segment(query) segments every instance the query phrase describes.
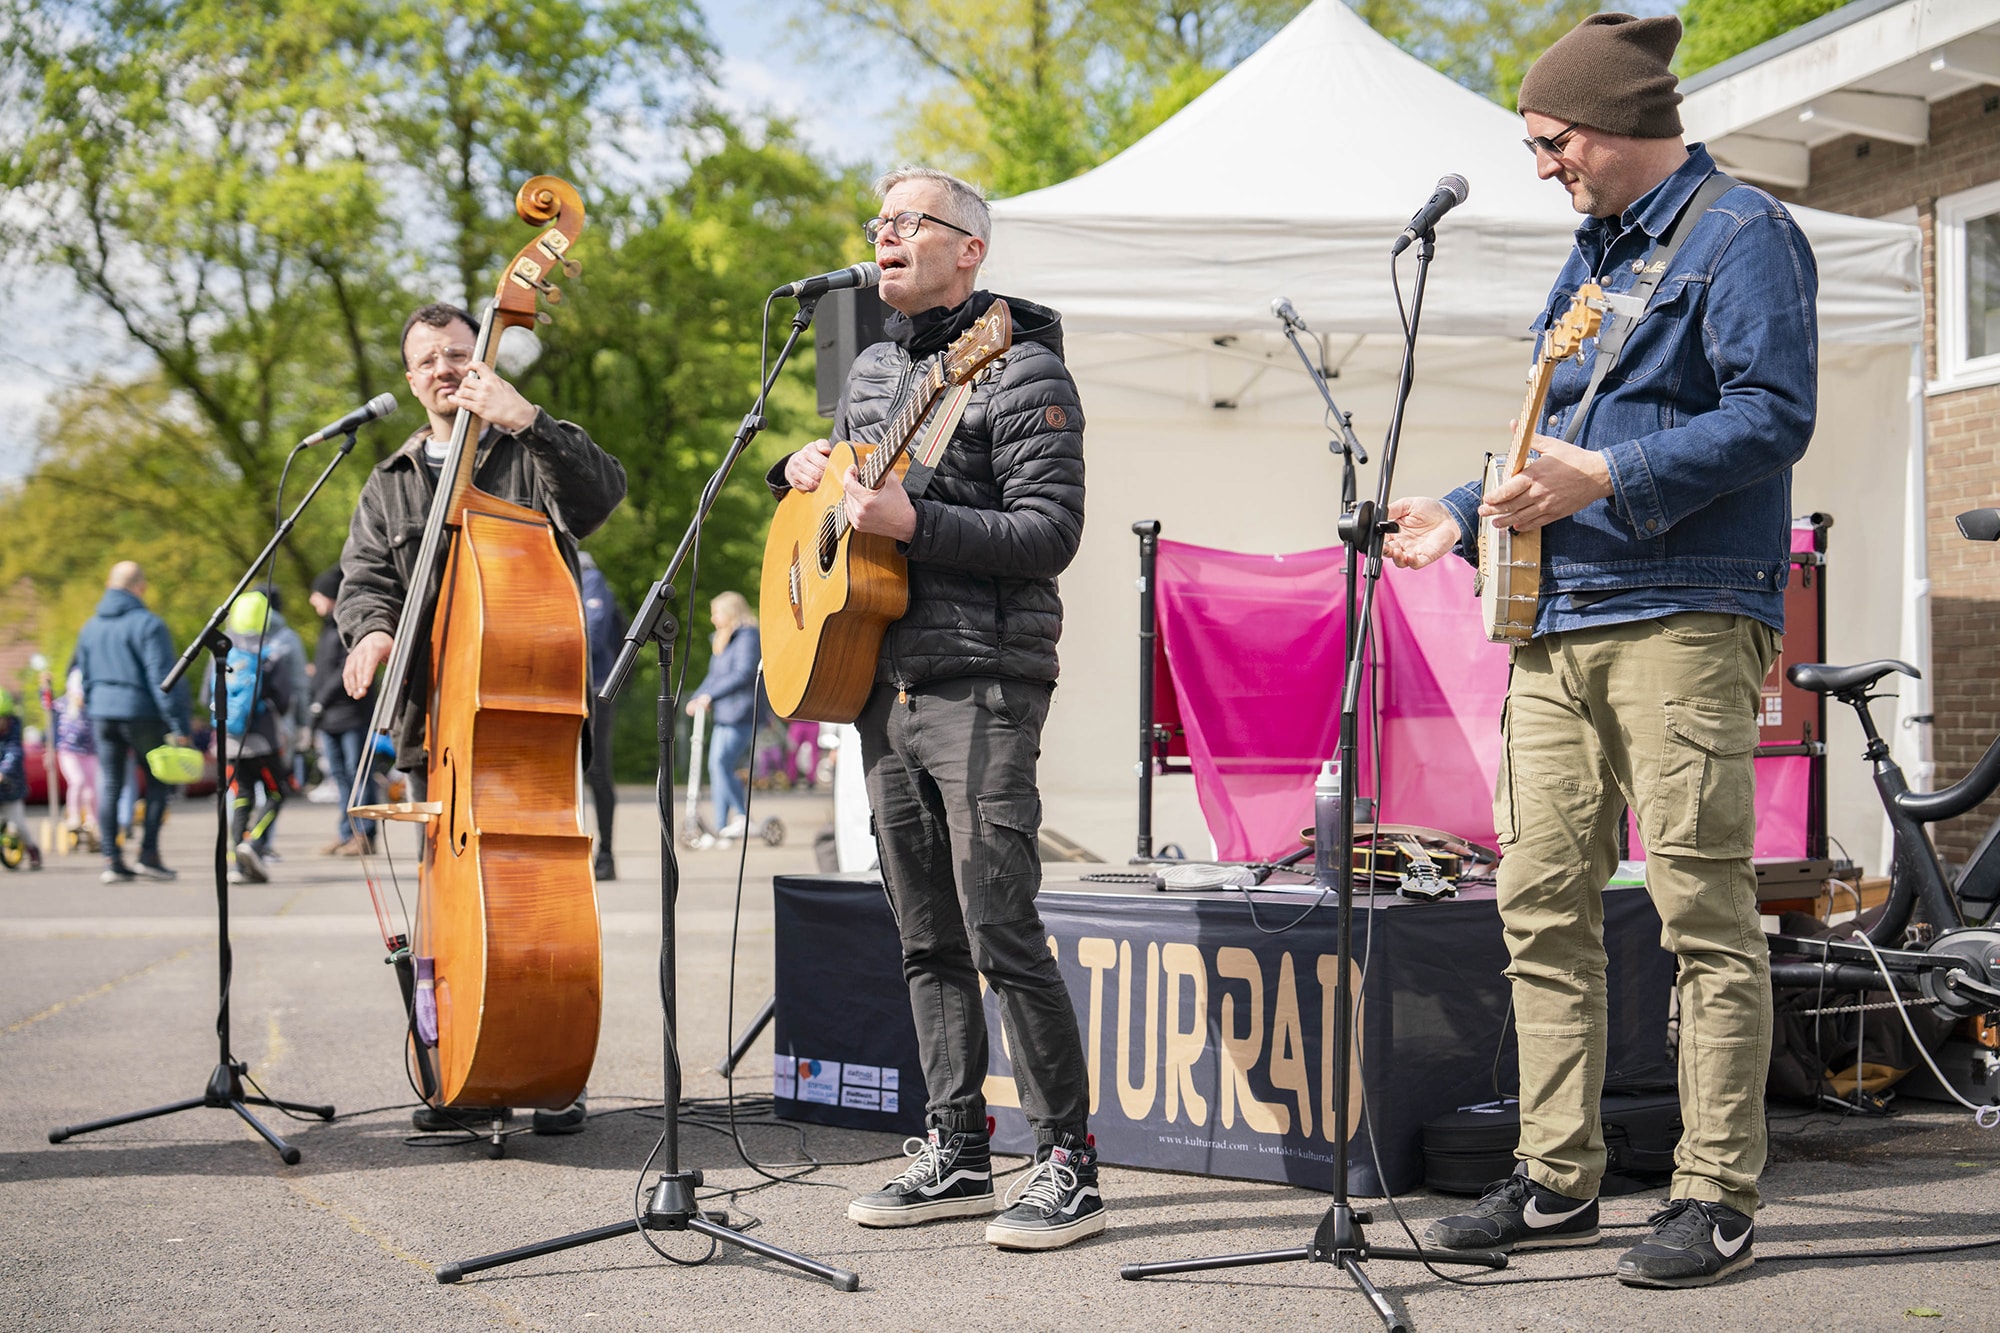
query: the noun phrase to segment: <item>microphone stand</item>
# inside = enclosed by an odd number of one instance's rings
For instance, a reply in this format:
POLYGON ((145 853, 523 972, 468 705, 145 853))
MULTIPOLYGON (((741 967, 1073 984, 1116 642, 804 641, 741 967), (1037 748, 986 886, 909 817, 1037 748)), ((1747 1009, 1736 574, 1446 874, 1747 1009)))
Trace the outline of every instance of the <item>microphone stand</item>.
POLYGON ((249 1066, 232 1055, 230 1009, 233 953, 229 932, 228 860, 230 819, 227 773, 227 690, 222 678, 230 643, 220 626, 234 605, 356 443, 359 421, 345 428, 343 440, 325 468, 213 612, 161 682, 161 691, 171 691, 182 679, 202 651, 209 653, 218 681, 211 707, 217 762, 215 797, 217 827, 213 863, 217 909, 219 1000, 216 1025, 220 1055, 201 1096, 49 1131, 49 1142, 60 1143, 79 1134, 199 1108, 231 1109, 275 1150, 287 1166, 301 1161, 300 1150, 283 1140, 247 1109, 251 1105, 305 1113, 330 1121, 336 1115, 334 1106, 304 1104, 245 1093, 243 1082, 249 1066))
POLYGON ((477 1258, 444 1264, 434 1274, 440 1283, 456 1283, 467 1274, 640 1231, 693 1231, 711 1238, 710 1254, 688 1266, 708 1262, 717 1241, 737 1246, 823 1278, 841 1291, 857 1291, 859 1276, 733 1230, 699 1208, 696 1193, 703 1175, 681 1167, 678 1116, 683 1083, 677 1036, 675 908, 680 876, 675 847, 671 793, 674 770, 675 697, 672 693, 673 647, 679 629, 669 609, 676 592, 671 583, 697 541, 702 525, 738 459, 767 424, 762 412, 774 383, 811 321, 818 297, 801 297, 789 336, 715 473, 710 477, 687 529, 660 578, 653 584, 630 624, 619 656, 597 696, 604 703, 615 702, 648 640, 655 646, 659 670, 656 719, 661 863, 662 934, 660 967, 664 1034, 663 1102, 664 1128, 656 1154, 664 1167, 643 1208, 619 1221, 477 1258))
MULTIPOLYGON (((1386 517, 1405 406, 1413 383, 1414 347, 1436 237, 1429 228, 1420 235, 1421 249, 1400 374, 1375 499, 1355 505, 1351 489, 1338 527, 1347 550, 1347 649, 1339 733, 1341 779, 1336 800, 1316 792, 1315 805, 1319 821, 1316 887, 1337 892, 1336 977, 1330 1033, 1334 1138, 1342 1147, 1334 1162, 1333 1199, 1307 1247, 1123 1266, 1120 1276, 1131 1281, 1166 1274, 1301 1261, 1339 1265, 1370 1302, 1389 1333, 1409 1333, 1410 1324, 1361 1268, 1370 1257, 1502 1269, 1508 1265, 1505 1253, 1478 1251, 1449 1252, 1369 1246, 1362 1229, 1373 1217, 1350 1206, 1348 1189, 1350 1051, 1353 865, 1358 714, 1365 644, 1381 573, 1383 537, 1397 529, 1386 517), (1366 559, 1366 585, 1358 610, 1354 594, 1357 564, 1366 559), (1331 851, 1324 846, 1326 832, 1338 832, 1331 851), (1337 817, 1328 819, 1327 803, 1337 804, 1337 817)), ((1345 424, 1316 368, 1299 350, 1335 418, 1345 424)))

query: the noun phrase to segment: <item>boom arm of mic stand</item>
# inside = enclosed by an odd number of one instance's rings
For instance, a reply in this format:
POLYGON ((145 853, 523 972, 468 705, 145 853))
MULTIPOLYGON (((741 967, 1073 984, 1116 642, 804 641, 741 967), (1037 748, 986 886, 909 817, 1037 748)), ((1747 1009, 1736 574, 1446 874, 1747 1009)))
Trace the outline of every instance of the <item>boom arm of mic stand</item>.
POLYGON ((1339 426, 1341 437, 1340 447, 1357 462, 1366 465, 1369 460, 1365 450, 1351 428, 1351 415, 1342 411, 1334 401, 1324 375, 1320 368, 1306 353, 1297 336, 1297 330, 1288 319, 1284 326, 1285 335, 1295 350, 1328 409, 1339 426))
POLYGON ((770 392, 805 330, 810 326, 818 297, 801 298, 789 335, 760 390, 756 403, 743 419, 722 462, 705 487, 697 509, 661 577, 651 587, 630 624, 620 652, 597 696, 601 702, 612 703, 623 690, 643 646, 655 637, 659 622, 674 594, 672 582, 688 556, 715 501, 738 459, 767 424, 763 411, 770 392))

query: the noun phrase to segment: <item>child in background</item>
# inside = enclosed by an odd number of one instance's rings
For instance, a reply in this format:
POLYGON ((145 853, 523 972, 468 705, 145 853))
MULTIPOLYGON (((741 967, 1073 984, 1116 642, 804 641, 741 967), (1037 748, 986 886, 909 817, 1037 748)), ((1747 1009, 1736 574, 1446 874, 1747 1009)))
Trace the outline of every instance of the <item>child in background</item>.
POLYGON ((0 820, 9 821, 25 847, 30 870, 42 869, 42 856, 29 831, 26 803, 28 788, 23 728, 15 698, 11 691, 0 688, 0 820))
POLYGON ((225 694, 227 776, 232 802, 231 838, 235 846, 234 867, 229 876, 231 883, 264 883, 269 879, 263 845, 285 800, 289 777, 282 741, 282 728, 292 709, 292 677, 276 644, 265 637, 270 621, 268 598, 253 590, 240 595, 232 606, 227 627, 231 645, 227 660, 227 674, 215 690, 225 694))
POLYGON ((55 704, 55 736, 58 764, 65 787, 65 823, 80 843, 94 848, 99 834, 96 828, 96 810, 98 803, 98 763, 92 725, 86 711, 81 671, 71 671, 64 697, 55 704))

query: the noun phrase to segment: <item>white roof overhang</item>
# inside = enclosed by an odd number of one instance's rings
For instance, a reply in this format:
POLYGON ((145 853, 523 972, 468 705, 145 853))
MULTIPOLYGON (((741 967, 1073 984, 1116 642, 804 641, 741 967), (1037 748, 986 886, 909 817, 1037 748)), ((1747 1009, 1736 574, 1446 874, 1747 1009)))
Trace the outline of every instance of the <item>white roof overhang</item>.
POLYGON ((1719 162, 1737 175, 1764 185, 1803 189, 1810 183, 1810 150, 1849 133, 1911 146, 1928 142, 1930 104, 1976 86, 2000 84, 2000 5, 1993 0, 1858 0, 1683 82, 1681 114, 1689 140, 1705 141, 1719 162))

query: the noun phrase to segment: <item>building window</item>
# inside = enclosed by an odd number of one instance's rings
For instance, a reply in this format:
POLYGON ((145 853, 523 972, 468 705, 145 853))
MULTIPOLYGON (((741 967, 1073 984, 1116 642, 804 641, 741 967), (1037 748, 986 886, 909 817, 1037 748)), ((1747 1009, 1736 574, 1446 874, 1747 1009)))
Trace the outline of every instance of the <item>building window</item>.
POLYGON ((1938 364, 1940 388, 1959 388, 2000 382, 2000 180, 1968 191, 1938 199, 1936 218, 1938 305, 1938 364))

